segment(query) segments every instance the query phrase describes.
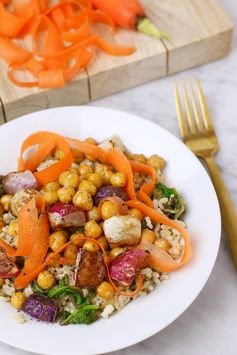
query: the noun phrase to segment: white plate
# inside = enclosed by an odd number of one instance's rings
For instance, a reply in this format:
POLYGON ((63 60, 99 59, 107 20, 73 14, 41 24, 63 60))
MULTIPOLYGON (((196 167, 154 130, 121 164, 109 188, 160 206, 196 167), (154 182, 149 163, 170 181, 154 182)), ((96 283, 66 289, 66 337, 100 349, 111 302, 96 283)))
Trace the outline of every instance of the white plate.
POLYGON ((30 134, 38 130, 48 130, 57 132, 64 135, 81 139, 90 136, 100 140, 115 134, 119 135, 127 147, 133 152, 148 155, 156 153, 164 157, 167 162, 167 167, 165 171, 167 184, 176 187, 182 194, 186 202, 187 210, 185 218, 192 241, 193 255, 189 264, 171 275, 171 279, 163 283, 147 297, 143 297, 132 302, 122 311, 114 315, 108 320, 100 320, 89 326, 83 325, 62 327, 58 325, 50 325, 34 321, 23 324, 17 324, 14 318, 14 311, 9 304, 0 301, 0 341, 7 343, 16 347, 38 353, 64 355, 105 353, 127 347, 148 338, 168 325, 184 312, 195 299, 205 284, 215 263, 219 245, 221 224, 218 203, 212 184, 206 172, 198 160, 178 139, 162 128, 148 121, 133 115, 108 109, 88 107, 66 107, 37 112, 26 116, 0 127, 0 172, 5 173, 16 169, 17 159, 22 141, 30 134))

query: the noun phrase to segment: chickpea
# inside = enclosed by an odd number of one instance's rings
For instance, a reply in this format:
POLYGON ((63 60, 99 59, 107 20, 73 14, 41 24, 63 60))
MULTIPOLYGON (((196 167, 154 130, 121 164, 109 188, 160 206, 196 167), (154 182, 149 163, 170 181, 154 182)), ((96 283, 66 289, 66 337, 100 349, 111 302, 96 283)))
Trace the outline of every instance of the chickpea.
POLYGON ((57 250, 65 244, 66 244, 68 239, 68 235, 66 231, 62 230, 60 230, 53 232, 49 237, 49 245, 52 250, 55 251, 57 250))
POLYGON ((23 292, 19 291, 15 292, 14 292, 11 297, 11 305, 15 308, 19 310, 20 309, 22 309, 24 303, 26 299, 26 298, 23 292))
POLYGON ((144 164, 146 164, 147 160, 145 156, 142 154, 133 154, 130 156, 131 160, 144 164))
POLYGON ((100 188, 103 184, 103 179, 101 175, 97 173, 91 173, 88 178, 88 180, 92 182, 96 187, 96 188, 100 188))
POLYGON ((94 196, 95 195, 97 191, 96 187, 92 182, 87 180, 83 180, 80 184, 79 186, 79 190, 84 190, 88 192, 91 196, 94 196))
POLYGON ((48 252, 47 258, 51 258, 50 259, 48 263, 49 266, 54 267, 59 267, 60 265, 60 254, 56 255, 55 254, 53 258, 52 259, 52 254, 53 254, 51 251, 49 254, 48 252))
POLYGON ((44 190, 49 191, 56 191, 60 188, 60 184, 57 182, 51 182, 49 183, 44 186, 44 190))
POLYGON ((106 171, 101 175, 103 178, 105 186, 106 185, 110 184, 110 180, 113 174, 113 172, 111 171, 106 171))
POLYGON ((129 211, 129 215, 130 215, 136 218, 141 221, 143 218, 143 213, 139 210, 135 208, 131 208, 129 211))
POLYGON ((113 174, 110 179, 111 185, 117 187, 124 187, 126 184, 126 175, 124 173, 118 172, 114 174, 113 174))
POLYGON ((56 282, 54 275, 47 270, 45 270, 39 274, 37 278, 37 282, 40 288, 44 290, 48 290, 55 286, 56 282))
POLYGON ((0 217, 2 217, 4 213, 4 208, 2 204, 0 202, 0 217))
POLYGON ((57 160, 60 160, 64 158, 65 156, 65 152, 61 150, 57 150, 59 149, 56 150, 54 155, 57 160))
POLYGON ((57 191, 57 192, 59 200, 63 203, 67 203, 72 201, 74 194, 75 196, 75 191, 73 187, 63 187, 61 188, 57 191))
POLYGON ((74 195, 73 200, 73 204, 78 207, 86 211, 89 211, 93 206, 93 201, 91 196, 87 191, 83 190, 78 190, 76 194, 74 195))
POLYGON ((62 186, 66 187, 70 187, 77 188, 79 184, 79 179, 80 181, 78 174, 74 172, 69 171, 65 171, 61 173, 59 177, 59 182, 62 186))
POLYGON ((165 166, 165 162, 163 158, 158 156, 159 155, 154 155, 150 156, 147 160, 147 165, 151 166, 155 169, 158 170, 156 169, 160 169, 162 170, 165 166))
POLYGON ((108 248, 108 243, 105 237, 103 236, 100 237, 96 240, 102 245, 105 250, 109 249, 108 248))
POLYGON ((109 282, 103 281, 97 288, 96 292, 99 297, 106 299, 111 299, 114 294, 114 290, 112 286, 109 282))
POLYGON ((77 232, 77 233, 72 234, 70 238, 70 239, 73 243, 74 245, 78 247, 82 247, 85 242, 85 235, 82 233, 77 232))
POLYGON ((76 149, 73 149, 72 151, 73 157, 73 161, 76 163, 80 163, 84 158, 84 154, 80 151, 76 149))
POLYGON ((127 248, 123 248, 117 247, 115 248, 114 248, 110 251, 109 256, 113 261, 117 256, 118 256, 127 250, 125 249, 127 248))
POLYGON ((7 232, 10 236, 15 237, 18 235, 18 224, 16 220, 12 220, 8 226, 7 231, 7 232))
POLYGON ((100 220, 101 218, 99 210, 99 208, 94 206, 87 212, 87 216, 88 220, 92 220, 96 221, 96 222, 100 220))
POLYGON ((103 174, 102 175, 107 171, 111 171, 111 167, 105 164, 97 163, 96 162, 95 168, 95 172, 99 174, 103 174))
POLYGON ((143 238, 151 243, 154 243, 155 239, 155 233, 147 228, 143 229, 141 236, 142 240, 143 238))
POLYGON ((71 245, 68 245, 65 249, 63 254, 65 258, 69 259, 71 262, 75 263, 77 258, 78 251, 78 247, 74 244, 69 244, 71 245))
POLYGON ((88 178, 88 177, 92 172, 92 168, 89 166, 85 164, 80 164, 79 168, 78 169, 79 173, 83 178, 84 179, 88 178))
POLYGON ((101 209, 100 214, 101 212, 101 216, 104 220, 107 219, 108 219, 119 214, 119 211, 117 205, 113 202, 109 200, 107 200, 101 204, 101 209))
POLYGON ((160 238, 158 238, 154 243, 154 244, 156 247, 165 251, 168 251, 171 247, 171 246, 167 240, 160 238))
POLYGON ((83 246, 83 250, 84 249, 88 251, 95 252, 99 251, 99 246, 95 243, 89 240, 85 242, 83 246))
POLYGON ((58 198, 57 191, 42 191, 42 195, 45 201, 46 205, 48 205, 48 206, 53 204, 57 202, 58 200, 58 198))
POLYGON ((99 224, 92 220, 87 222, 86 223, 84 227, 85 233, 85 235, 88 237, 97 239, 97 238, 101 236, 102 232, 102 229, 99 224))
POLYGON ((13 196, 9 194, 6 194, 2 196, 0 200, 1 203, 4 209, 4 211, 8 212, 10 207, 11 199, 12 201, 13 196))
POLYGON ((5 279, 1 278, 0 279, 0 287, 2 287, 4 285, 5 281, 5 279))
POLYGON ((85 139, 84 142, 91 143, 89 144, 97 145, 97 141, 93 138, 91 137, 89 137, 85 139))

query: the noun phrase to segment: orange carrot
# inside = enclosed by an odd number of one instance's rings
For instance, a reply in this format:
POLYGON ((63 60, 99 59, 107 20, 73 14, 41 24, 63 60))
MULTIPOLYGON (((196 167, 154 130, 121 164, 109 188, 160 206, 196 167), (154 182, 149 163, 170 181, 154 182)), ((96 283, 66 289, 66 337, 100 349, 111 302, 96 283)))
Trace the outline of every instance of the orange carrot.
POLYGON ((11 42, 8 38, 0 36, 0 56, 5 62, 10 63, 15 62, 19 62, 21 63, 26 61, 33 55, 27 51, 23 49, 17 45, 11 42))
POLYGON ((141 174, 145 174, 151 176, 151 182, 142 185, 139 191, 137 196, 139 200, 140 200, 146 204, 150 207, 153 207, 153 203, 151 199, 148 195, 154 190, 156 181, 156 174, 155 169, 148 165, 133 161, 129 161, 133 172, 137 172, 141 174))
POLYGON ((148 263, 150 263, 150 266, 154 267, 164 272, 168 272, 173 271, 179 268, 184 264, 188 262, 191 256, 191 247, 190 240, 189 236, 187 232, 181 225, 165 216, 156 212, 155 210, 147 206, 141 202, 137 200, 133 200, 126 202, 129 207, 136 208, 140 210, 145 216, 149 216, 155 222, 164 224, 173 228, 177 230, 181 235, 184 241, 184 250, 183 255, 180 262, 175 261, 172 257, 165 252, 159 249, 157 251, 153 244, 152 244, 147 241, 141 241, 141 243, 138 247, 145 250, 147 247, 150 251, 150 255, 148 259, 148 263))
POLYGON ((26 20, 14 15, 5 9, 4 5, 0 2, 0 34, 11 37, 16 37, 22 29, 26 22, 26 20))
POLYGON ((135 48, 133 47, 129 47, 118 45, 119 44, 109 42, 99 36, 95 36, 93 43, 99 48, 106 53, 110 55, 119 56, 127 56, 132 54, 135 52, 135 48))
POLYGON ((117 25, 123 28, 131 29, 135 29, 136 24, 139 17, 145 15, 144 11, 140 4, 138 0, 109 0, 111 1, 103 0, 92 0, 94 7, 103 11, 112 17, 112 18, 117 25))
POLYGON ((37 266, 32 272, 23 274, 19 274, 15 281, 15 287, 19 289, 28 286, 30 282, 36 278, 39 274, 41 272, 47 267, 54 258, 58 255, 69 245, 73 243, 74 242, 70 241, 69 242, 65 244, 60 248, 56 251, 52 253, 51 254, 42 264, 37 266))
POLYGON ((43 185, 56 180, 62 172, 70 167, 72 163, 72 154, 71 149, 66 139, 54 133, 48 132, 38 132, 31 135, 22 143, 20 158, 19 159, 18 170, 25 170, 28 160, 24 161, 23 154, 31 147, 38 145, 38 149, 28 158, 30 162, 28 167, 31 167, 38 182, 43 185), (37 172, 34 172, 39 163, 45 160, 47 150, 49 154, 53 147, 63 151, 65 155, 63 159, 49 167, 37 172), (45 150, 41 147, 43 143, 45 150), (49 141, 54 142, 50 145, 49 141))

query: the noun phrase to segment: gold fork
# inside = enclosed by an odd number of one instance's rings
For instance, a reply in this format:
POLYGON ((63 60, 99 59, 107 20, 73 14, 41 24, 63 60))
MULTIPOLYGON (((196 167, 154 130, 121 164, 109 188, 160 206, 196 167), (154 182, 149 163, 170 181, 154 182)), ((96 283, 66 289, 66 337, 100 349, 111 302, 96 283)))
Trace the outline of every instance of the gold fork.
POLYGON ((190 79, 190 91, 191 101, 189 98, 184 80, 182 84, 186 114, 184 113, 178 89, 177 82, 174 83, 175 99, 180 129, 183 141, 193 152, 195 155, 204 160, 207 166, 218 197, 222 216, 222 219, 229 242, 230 248, 235 266, 237 269, 237 215, 232 200, 213 157, 219 148, 218 141, 214 129, 212 121, 206 102, 201 85, 198 79, 196 82, 196 87, 200 105, 201 113, 199 109, 197 100, 195 96, 192 82, 190 79))

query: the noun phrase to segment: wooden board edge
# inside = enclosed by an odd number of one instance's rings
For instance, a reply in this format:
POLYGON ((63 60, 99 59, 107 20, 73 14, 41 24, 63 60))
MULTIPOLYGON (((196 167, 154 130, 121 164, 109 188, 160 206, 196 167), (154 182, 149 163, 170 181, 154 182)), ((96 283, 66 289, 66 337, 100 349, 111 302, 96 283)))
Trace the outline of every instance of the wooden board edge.
POLYGON ((55 89, 45 90, 19 99, 14 101, 8 102, 3 102, 3 106, 5 111, 6 121, 9 121, 21 116, 37 111, 43 110, 55 107, 62 106, 79 105, 87 103, 90 101, 89 88, 88 77, 72 82, 64 88, 60 89, 55 89))
POLYGON ((207 37, 199 41, 193 42, 193 43, 171 49, 167 48, 168 58, 168 75, 172 75, 181 71, 186 70, 221 59, 228 55, 232 48, 233 38, 234 26, 230 26, 228 29, 213 36, 207 37), (197 53, 199 53, 199 57, 197 59, 197 53))
POLYGON ((144 59, 128 63, 114 68, 93 74, 89 75, 88 76, 90 90, 90 94, 91 100, 96 100, 122 91, 166 76, 167 74, 167 54, 166 50, 158 55, 151 56, 144 59))
POLYGON ((4 124, 5 122, 6 124, 5 112, 1 97, 0 98, 0 125, 4 124))

